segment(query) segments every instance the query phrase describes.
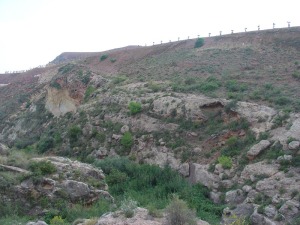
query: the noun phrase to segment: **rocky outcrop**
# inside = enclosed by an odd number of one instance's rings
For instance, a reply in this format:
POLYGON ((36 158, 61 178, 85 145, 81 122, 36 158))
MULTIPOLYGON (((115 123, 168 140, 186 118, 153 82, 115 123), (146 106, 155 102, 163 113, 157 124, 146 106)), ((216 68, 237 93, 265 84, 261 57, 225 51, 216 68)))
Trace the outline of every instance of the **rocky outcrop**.
POLYGON ((36 215, 42 212, 42 208, 39 204, 39 198, 46 198, 49 202, 58 200, 59 199, 74 203, 80 203, 91 204, 100 198, 106 199, 109 201, 114 202, 113 198, 107 191, 108 187, 104 179, 105 177, 102 170, 95 168, 91 165, 61 157, 45 157, 43 158, 33 158, 32 161, 41 163, 45 162, 49 162, 52 164, 37 164, 49 168, 49 165, 56 167, 51 174, 41 175, 36 175, 33 171, 32 173, 22 169, 9 166, 2 167, 8 170, 20 173, 25 173, 25 179, 19 184, 12 187, 5 192, 12 202, 16 200, 22 202, 22 204, 26 205, 25 212, 31 211, 30 214, 36 215), (36 201, 27 201, 32 198, 36 201), (35 208, 38 210, 30 210, 35 208))
POLYGON ((286 127, 281 127, 271 130, 270 134, 272 135, 271 140, 275 141, 279 141, 283 146, 283 147, 286 151, 288 149, 288 145, 287 143, 290 138, 292 138, 299 141, 300 139, 300 114, 293 114, 295 115, 291 115, 291 117, 289 120, 289 122, 291 125, 288 130, 286 127))
POLYGON ((271 144, 268 140, 262 140, 257 144, 256 144, 250 148, 251 149, 247 152, 247 156, 249 160, 252 160, 257 156, 263 151, 268 148, 271 144))
POLYGON ((253 182, 259 179, 270 177, 277 173, 278 171, 279 166, 275 164, 268 164, 265 162, 261 161, 256 163, 246 165, 242 172, 240 176, 239 183, 243 183, 247 180, 251 180, 253 182))
MULTIPOLYGON (((89 164, 78 162, 80 161, 74 161, 70 159, 63 157, 56 157, 52 157, 32 158, 33 161, 50 161, 57 169, 57 174, 61 174, 59 175, 64 177, 63 178, 75 179, 77 177, 82 178, 86 178, 90 177, 101 180, 104 180, 105 176, 102 170, 96 168, 89 164)), ((103 188, 107 190, 107 186, 105 183, 103 187, 103 188)))
POLYGON ((25 224, 27 225, 47 225, 47 223, 43 221, 38 221, 36 222, 29 222, 25 224))
POLYGON ((289 177, 283 172, 279 172, 268 178, 263 179, 257 182, 256 186, 256 190, 272 198, 273 197, 277 195, 278 195, 285 198, 291 198, 292 193, 296 190, 300 190, 300 179, 299 170, 296 170, 292 171, 292 169, 289 173, 293 175, 289 177))
POLYGON ((237 218, 244 218, 248 217, 252 214, 254 210, 254 206, 252 204, 244 203, 243 204, 239 204, 233 209, 229 209, 228 207, 223 210, 222 221, 221 225, 222 224, 226 225, 229 224, 234 224, 234 220, 235 222, 237 218))
POLYGON ((251 127, 254 132, 258 135, 259 133, 267 131, 271 129, 272 127, 272 122, 271 122, 273 118, 277 113, 275 109, 262 105, 253 103, 245 102, 239 102, 238 101, 237 106, 234 110, 235 111, 242 117, 246 118, 251 124, 251 127))
POLYGON ((18 167, 3 165, 4 164, 0 164, 0 168, 2 168, 4 170, 13 172, 17 173, 21 173, 25 175, 27 174, 31 174, 31 172, 27 170, 22 169, 18 167))
MULTIPOLYGON (((106 214, 101 217, 97 222, 95 225, 126 225, 130 224, 131 225, 162 225, 166 224, 166 219, 165 217, 159 218, 155 218, 149 215, 148 210, 143 208, 136 208, 134 211, 134 216, 131 218, 126 218, 122 212, 120 211, 115 212, 106 214)), ((202 220, 197 220, 197 225, 208 225, 210 224, 202 220)))

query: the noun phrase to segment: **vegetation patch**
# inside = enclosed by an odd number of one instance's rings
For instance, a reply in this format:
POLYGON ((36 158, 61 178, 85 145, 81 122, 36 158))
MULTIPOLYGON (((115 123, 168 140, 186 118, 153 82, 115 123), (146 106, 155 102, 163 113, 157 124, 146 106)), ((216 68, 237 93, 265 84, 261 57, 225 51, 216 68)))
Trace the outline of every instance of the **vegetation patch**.
POLYGON ((88 100, 92 94, 96 89, 96 88, 92 86, 88 86, 85 92, 84 100, 87 101, 88 101, 88 100))
POLYGON ((108 58, 108 55, 104 54, 105 55, 101 55, 99 59, 100 63, 101 62, 108 58))
POLYGON ((141 103, 135 102, 134 103, 133 101, 129 103, 128 107, 130 111, 130 114, 133 115, 140 113, 142 110, 142 108, 141 103))
MULTIPOLYGON (((189 208, 195 209, 198 217, 213 224, 217 224, 220 220, 222 213, 223 205, 215 205, 209 198, 209 190, 199 184, 195 185, 190 184, 176 172, 167 166, 168 167, 163 168, 153 165, 142 164, 140 165, 132 162, 125 158, 107 158, 103 160, 98 160, 94 162, 94 165, 102 169, 106 175, 106 179, 110 181, 110 176, 116 176, 115 170, 122 171, 120 175, 122 182, 114 182, 109 184, 109 192, 114 196, 117 201, 121 202, 125 196, 138 202, 141 207, 146 207, 150 205, 158 209, 163 209, 172 201, 172 194, 176 194, 181 199, 186 202, 189 208)), ((118 181, 115 178, 113 180, 118 181)))
POLYGON ((133 145, 134 141, 132 136, 130 132, 125 132, 121 139, 121 144, 126 152, 128 153, 133 145))
POLYGON ((226 156, 220 156, 218 159, 218 161, 222 166, 224 169, 230 169, 232 166, 232 159, 230 157, 226 156))
POLYGON ((195 43, 195 47, 194 45, 195 48, 199 48, 203 46, 204 44, 204 38, 198 38, 195 43))

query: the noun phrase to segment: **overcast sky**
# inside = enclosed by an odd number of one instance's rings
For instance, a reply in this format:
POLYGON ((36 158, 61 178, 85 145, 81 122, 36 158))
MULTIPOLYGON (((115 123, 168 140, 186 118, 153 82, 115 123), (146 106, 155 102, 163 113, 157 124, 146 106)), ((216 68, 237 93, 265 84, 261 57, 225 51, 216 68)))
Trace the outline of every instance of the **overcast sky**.
POLYGON ((180 39, 193 38, 199 36, 208 36, 209 31, 213 35, 218 35, 220 30, 224 33, 230 33, 232 29, 236 32, 242 32, 246 26, 248 31, 257 29, 258 24, 263 29, 271 29, 273 22, 279 27, 287 27, 287 21, 291 21, 291 26, 300 26, 300 0, 294 0, 253 0, 249 1, 241 0, 183 0, 153 0, 149 1, 143 0, 0 0, 0 72, 27 69, 46 64, 62 52, 71 51, 101 51, 131 45, 152 45, 153 42, 157 43, 180 39))

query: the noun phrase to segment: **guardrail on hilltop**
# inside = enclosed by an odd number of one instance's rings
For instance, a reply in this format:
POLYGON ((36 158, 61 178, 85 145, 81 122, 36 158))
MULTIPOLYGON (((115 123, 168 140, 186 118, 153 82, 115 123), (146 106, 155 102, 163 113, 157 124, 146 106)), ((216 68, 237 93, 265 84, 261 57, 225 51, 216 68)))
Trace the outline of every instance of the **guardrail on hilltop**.
MULTIPOLYGON (((212 36, 212 33, 208 33, 208 36, 203 36, 203 38, 208 37, 212 37, 217 36, 228 35, 226 34, 222 34, 222 31, 219 31, 219 35, 216 35, 212 36)), ((267 29, 261 30, 261 28, 259 24, 257 27, 257 31, 262 31, 269 30, 267 29)), ((247 32, 256 31, 256 30, 247 31, 248 29, 247 27, 245 28, 244 29, 245 34, 247 32)), ((289 21, 287 21, 288 26, 287 27, 288 28, 291 28, 291 22, 289 21)), ((172 42, 170 39, 169 42, 166 42, 160 41, 160 44, 167 43, 172 43, 172 42)), ((243 32, 234 33, 234 29, 233 31, 232 29, 230 34, 236 34, 241 33, 243 32)), ((273 23, 272 25, 272 29, 275 29, 275 25, 277 24, 273 23)), ((188 36, 187 39, 182 39, 182 41, 185 40, 189 40, 190 38, 190 36, 188 36)), ((160 45, 159 44, 155 44, 155 42, 152 42, 152 46, 156 45, 160 45)), ((180 41, 180 37, 178 37, 177 41, 180 41)), ((197 35, 197 38, 200 38, 200 35, 197 35)), ((286 27, 281 27, 277 29, 283 28, 287 28, 286 27)), ((145 43, 145 46, 147 46, 147 43, 145 43)), ((175 40, 174 42, 176 42, 175 40)), ((151 46, 150 44, 149 46, 151 46)))

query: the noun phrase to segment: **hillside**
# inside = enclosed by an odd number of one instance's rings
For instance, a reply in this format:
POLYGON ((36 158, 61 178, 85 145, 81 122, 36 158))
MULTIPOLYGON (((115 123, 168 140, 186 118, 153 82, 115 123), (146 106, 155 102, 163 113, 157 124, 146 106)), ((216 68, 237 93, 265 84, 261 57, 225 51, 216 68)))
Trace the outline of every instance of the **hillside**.
MULTIPOLYGON (((145 47, 132 46, 96 53, 63 53, 44 68, 38 68, 19 74, 0 74, 0 151, 0 178, 3 183, 0 200, 3 205, 9 202, 27 205, 27 209, 11 209, 18 212, 20 220, 35 220, 39 218, 48 222, 56 216, 62 216, 66 223, 73 223, 77 203, 83 212, 90 212, 81 215, 87 219, 94 217, 93 207, 103 213, 112 210, 113 201, 119 208, 124 197, 133 199, 151 212, 164 209, 172 199, 171 194, 176 194, 195 210, 198 217, 212 224, 231 224, 235 217, 244 218, 254 224, 299 224, 300 218, 300 88, 300 27, 287 28, 234 34, 204 38, 204 45, 195 49, 196 39, 187 40, 145 47), (59 201, 73 210, 59 215, 59 201), (87 205, 93 208, 89 211, 87 205)), ((9 218, 5 221, 10 221, 11 211, 5 210, 2 215, 9 218)), ((152 224, 162 224, 164 220, 156 219, 152 224)), ((103 224, 103 218, 93 224, 103 224)))

